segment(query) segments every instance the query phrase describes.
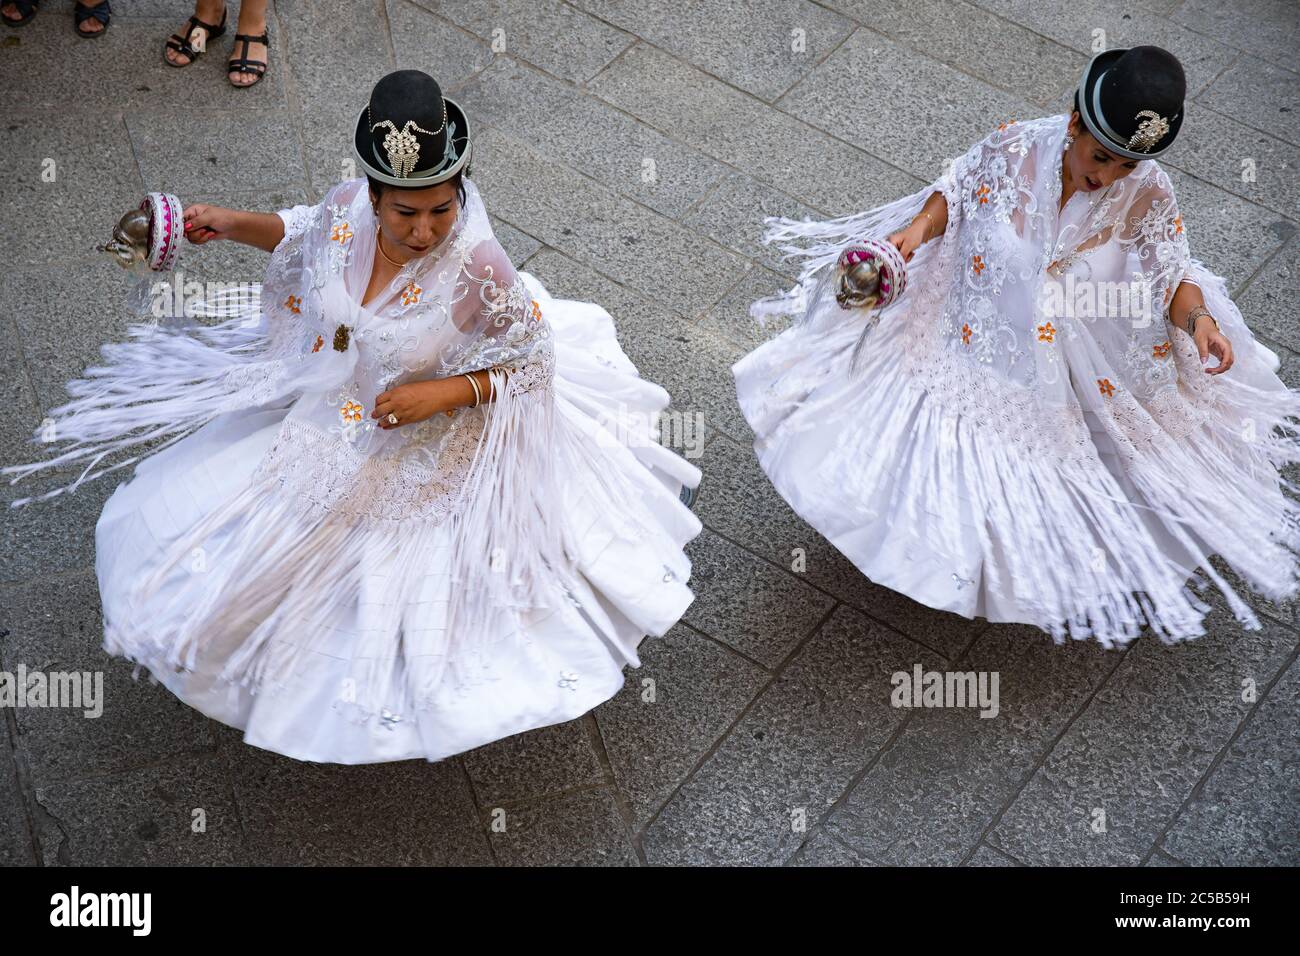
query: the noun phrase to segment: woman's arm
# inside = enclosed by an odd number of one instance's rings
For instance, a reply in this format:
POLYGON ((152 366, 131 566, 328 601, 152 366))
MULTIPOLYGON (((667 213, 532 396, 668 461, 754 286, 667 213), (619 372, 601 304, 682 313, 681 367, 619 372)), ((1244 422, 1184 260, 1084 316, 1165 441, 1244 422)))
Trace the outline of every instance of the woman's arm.
POLYGON ((898 248, 905 261, 909 261, 916 249, 928 241, 944 234, 947 224, 948 204, 942 192, 935 191, 927 199, 921 211, 906 228, 890 236, 888 240, 898 248))
POLYGON ((271 253, 284 237, 284 220, 277 214, 235 210, 202 204, 196 204, 185 208, 184 215, 186 236, 193 244, 202 244, 215 239, 233 240, 271 253))
MULTIPOLYGON (((439 413, 448 414, 458 408, 490 403, 496 396, 490 382, 490 370, 484 370, 438 379, 410 382, 396 387, 377 396, 371 417, 377 419, 380 428, 391 429, 423 420, 439 413), (394 413, 398 419, 397 425, 387 422, 388 413, 394 413), (479 387, 477 393, 467 376, 472 376, 479 387)), ((508 376, 508 369, 499 366, 496 371, 508 376)))
POLYGON ((1205 306, 1203 295, 1198 285, 1188 281, 1180 281, 1169 303, 1168 315, 1171 322, 1183 331, 1187 331, 1189 317, 1196 316, 1193 335, 1202 363, 1207 362, 1207 356, 1212 353, 1219 359, 1219 365, 1212 369, 1206 369, 1211 374, 1219 374, 1227 370, 1234 363, 1231 343, 1219 330, 1205 306))

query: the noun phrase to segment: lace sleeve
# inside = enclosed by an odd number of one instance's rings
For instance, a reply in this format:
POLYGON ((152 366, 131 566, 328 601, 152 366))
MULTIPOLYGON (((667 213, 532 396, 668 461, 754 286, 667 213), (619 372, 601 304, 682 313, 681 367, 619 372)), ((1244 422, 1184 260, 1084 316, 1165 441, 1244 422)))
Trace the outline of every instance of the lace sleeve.
POLYGON ((460 300, 454 319, 462 330, 481 328, 480 337, 461 362, 467 367, 496 369, 505 374, 508 388, 517 392, 548 388, 554 375, 554 355, 550 327, 499 243, 493 238, 476 246, 472 262, 465 267, 466 295, 460 300))
POLYGON ((321 205, 312 205, 300 204, 289 208, 278 210, 277 214, 284 223, 284 235, 274 251, 278 251, 284 244, 291 243, 300 238, 311 224, 320 214, 321 205))
POLYGON ((1163 171, 1157 168, 1156 174, 1138 192, 1117 230, 1116 237, 1128 255, 1129 272, 1132 278, 1145 284, 1154 315, 1163 314, 1168 320, 1168 308, 1178 284, 1188 276, 1193 266, 1184 225, 1171 184, 1163 171))

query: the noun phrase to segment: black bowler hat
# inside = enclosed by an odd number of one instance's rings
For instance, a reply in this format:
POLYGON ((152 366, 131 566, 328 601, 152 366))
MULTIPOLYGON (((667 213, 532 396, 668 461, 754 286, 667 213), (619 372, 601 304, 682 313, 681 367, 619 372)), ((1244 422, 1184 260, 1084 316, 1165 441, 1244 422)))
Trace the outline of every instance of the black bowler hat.
POLYGON ((1078 88, 1076 103, 1086 127, 1105 149, 1124 157, 1138 160, 1156 158, 1172 145, 1183 122, 1186 81, 1181 64, 1171 53, 1155 46, 1138 46, 1129 49, 1105 51, 1093 57, 1084 72, 1078 88))
POLYGON ((465 166, 470 154, 469 121, 457 103, 444 97, 437 82, 426 73, 416 70, 400 70, 384 76, 373 88, 369 102, 358 118, 353 141, 354 154, 366 173, 382 183, 401 188, 425 188, 450 179, 465 166))

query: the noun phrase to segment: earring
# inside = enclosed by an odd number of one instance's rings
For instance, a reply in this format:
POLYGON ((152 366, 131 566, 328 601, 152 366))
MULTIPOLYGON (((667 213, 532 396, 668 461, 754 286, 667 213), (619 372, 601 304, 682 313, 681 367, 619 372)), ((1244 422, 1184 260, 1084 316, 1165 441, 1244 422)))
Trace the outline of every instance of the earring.
POLYGON ((1067 135, 1064 142, 1063 152, 1069 150, 1075 140, 1074 135, 1067 132, 1067 135))

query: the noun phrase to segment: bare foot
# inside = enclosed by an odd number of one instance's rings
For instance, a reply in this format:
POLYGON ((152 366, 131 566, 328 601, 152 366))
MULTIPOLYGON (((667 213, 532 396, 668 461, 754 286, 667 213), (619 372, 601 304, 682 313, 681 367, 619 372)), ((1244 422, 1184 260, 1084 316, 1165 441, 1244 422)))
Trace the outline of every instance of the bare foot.
POLYGON ((0 6, 0 15, 6 20, 12 23, 17 23, 22 19, 15 3, 9 2, 0 6))

